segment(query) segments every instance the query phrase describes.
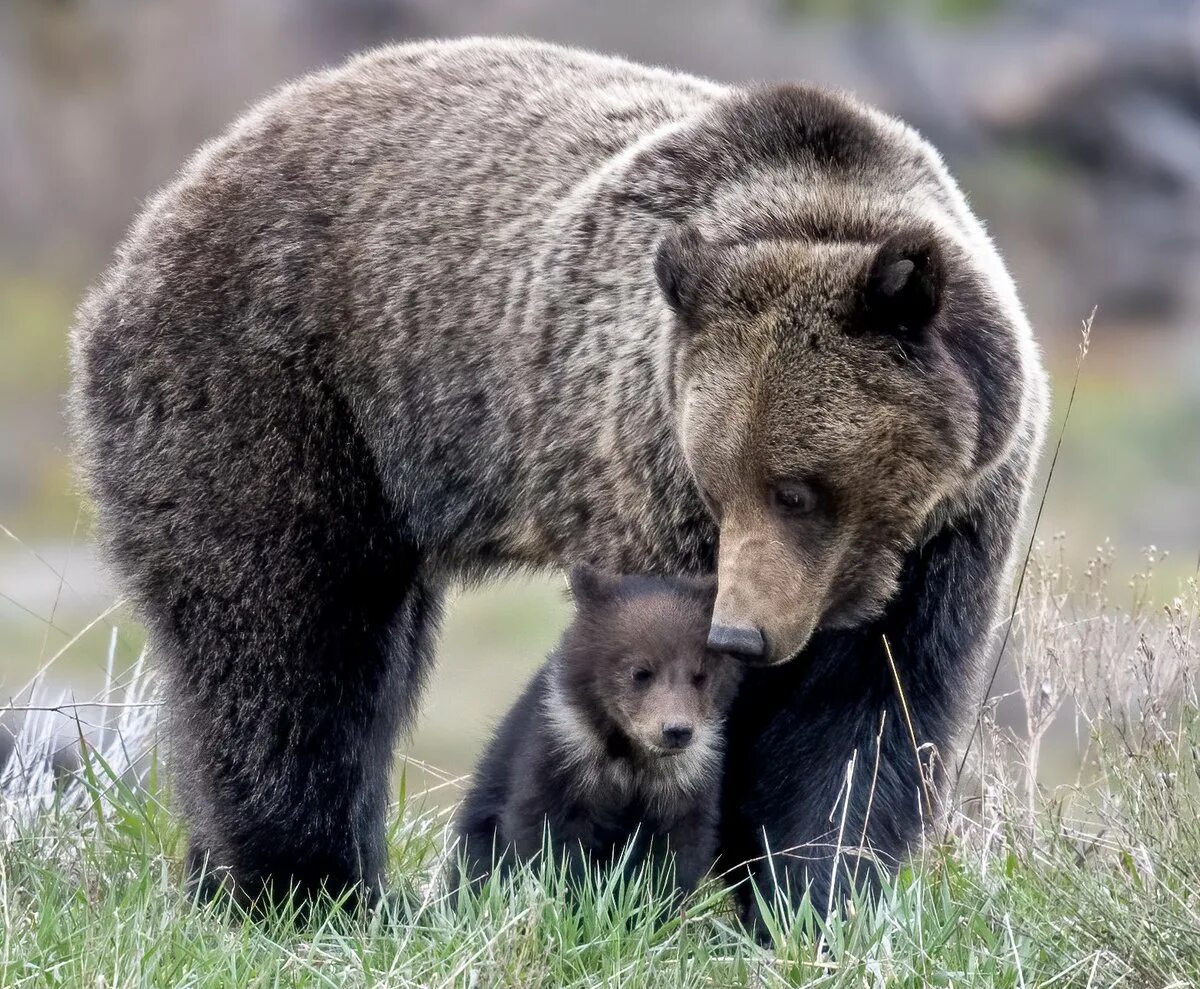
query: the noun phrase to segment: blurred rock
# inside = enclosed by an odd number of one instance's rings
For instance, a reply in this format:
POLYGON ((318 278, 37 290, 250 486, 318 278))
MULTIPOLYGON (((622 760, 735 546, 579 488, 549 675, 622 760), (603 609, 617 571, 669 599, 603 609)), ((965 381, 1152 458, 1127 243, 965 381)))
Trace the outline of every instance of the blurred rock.
POLYGON ((998 89, 980 106, 980 118, 998 143, 1020 145, 1050 157, 1070 169, 1091 201, 1091 210, 1077 218, 1074 260, 1091 296, 1108 318, 1146 320, 1193 329, 1200 310, 1195 287, 1200 268, 1200 48, 1195 37, 1183 36, 1142 41, 1138 46, 1114 37, 1085 51, 1063 42, 1063 57, 1041 72, 1026 72, 998 89))

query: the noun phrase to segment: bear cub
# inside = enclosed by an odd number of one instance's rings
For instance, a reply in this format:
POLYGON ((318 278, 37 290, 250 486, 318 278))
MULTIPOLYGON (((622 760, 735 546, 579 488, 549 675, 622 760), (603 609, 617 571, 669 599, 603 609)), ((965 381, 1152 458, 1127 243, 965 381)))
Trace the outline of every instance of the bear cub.
POLYGON ((713 582, 605 574, 588 567, 575 567, 569 580, 578 611, 559 645, 505 718, 481 761, 457 820, 459 866, 451 872, 449 887, 482 883, 491 873, 539 856, 547 845, 576 880, 594 866, 612 865, 628 848, 624 869, 672 867, 677 893, 686 895, 702 880, 716 861, 724 720, 740 679, 740 665, 731 657, 709 649, 706 642, 716 589, 713 582))

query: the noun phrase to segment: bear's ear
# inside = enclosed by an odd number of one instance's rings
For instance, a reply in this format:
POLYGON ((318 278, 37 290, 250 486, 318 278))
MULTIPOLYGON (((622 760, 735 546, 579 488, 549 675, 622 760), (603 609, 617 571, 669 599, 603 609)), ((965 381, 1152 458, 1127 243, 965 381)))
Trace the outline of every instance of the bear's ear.
POLYGON ((686 223, 675 226, 664 236, 657 249, 654 268, 657 281, 666 301, 685 323, 697 324, 706 291, 711 288, 713 261, 711 247, 694 225, 686 223))
POLYGON ((933 236, 898 233, 879 246, 868 268, 863 285, 859 316, 863 328, 873 332, 890 333, 902 336, 915 336, 932 321, 941 306, 944 284, 944 270, 941 250, 933 236))
POLYGON ((569 584, 573 598, 580 604, 599 601, 608 597, 615 590, 616 578, 588 564, 579 564, 570 569, 569 584))

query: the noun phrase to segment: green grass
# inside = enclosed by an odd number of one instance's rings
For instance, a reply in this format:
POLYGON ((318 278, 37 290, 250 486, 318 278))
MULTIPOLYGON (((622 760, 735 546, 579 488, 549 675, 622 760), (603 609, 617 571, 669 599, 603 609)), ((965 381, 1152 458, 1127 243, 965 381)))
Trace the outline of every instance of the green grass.
POLYGON ((663 918, 658 877, 600 877, 573 897, 555 868, 533 869, 472 896, 450 897, 437 884, 446 845, 446 785, 431 798, 414 783, 437 772, 401 773, 389 831, 392 883, 407 894, 407 906, 351 915, 324 903, 303 923, 288 909, 249 921, 225 905, 196 905, 180 889, 183 838, 155 757, 152 683, 144 673, 105 695, 115 722, 102 734, 80 722, 87 758, 77 778, 56 794, 43 771, 0 778, 0 986, 420 986, 810 986, 855 987, 1194 986, 1200 982, 1200 592, 1194 579, 1164 604, 1150 601, 1146 576, 1114 583, 1103 554, 1077 577, 1054 555, 1031 568, 1009 655, 1019 729, 1001 728, 987 707, 959 802, 877 904, 860 901, 826 918, 823 903, 772 916, 772 945, 760 948, 742 933, 719 883, 700 890, 679 914, 663 918), (1051 790, 1040 782, 1042 751, 1065 747, 1073 753, 1074 780, 1051 790))
MULTIPOLYGON (((859 903, 853 916, 825 921, 808 907, 778 921, 773 949, 763 950, 741 935, 717 888, 701 894, 683 915, 659 922, 652 882, 598 882, 572 899, 555 871, 531 873, 458 901, 431 891, 411 915, 341 916, 335 909, 303 924, 284 910, 267 921, 245 921, 223 906, 195 906, 179 890, 180 830, 161 804, 128 791, 106 801, 101 815, 94 807, 50 814, 6 842, 0 872, 0 984, 7 986, 669 986, 718 985, 909 986, 1194 985, 1200 977, 1200 924, 1195 913, 1200 854, 1195 811, 1177 828, 1149 808, 1135 848, 1110 839, 1088 849, 1045 830, 1036 849, 1014 830, 992 841, 988 859, 957 843, 932 852, 897 881, 878 908, 859 903)), ((392 834, 396 880, 423 883, 440 849, 436 821, 397 814, 392 834)))

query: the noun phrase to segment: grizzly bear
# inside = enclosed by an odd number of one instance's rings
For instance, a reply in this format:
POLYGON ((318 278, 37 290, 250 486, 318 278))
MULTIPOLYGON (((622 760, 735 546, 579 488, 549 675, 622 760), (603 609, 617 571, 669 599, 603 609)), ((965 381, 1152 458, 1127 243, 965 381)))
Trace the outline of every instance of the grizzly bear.
POLYGON ((919 745, 946 758, 978 693, 980 667, 1009 570, 1047 405, 1041 361, 1009 276, 935 151, 910 128, 843 95, 804 85, 735 87, 525 40, 470 40, 387 47, 282 88, 195 155, 174 183, 152 199, 79 313, 73 332, 72 420, 103 549, 148 632, 166 684, 191 874, 240 895, 359 891, 373 898, 383 882, 389 768, 398 733, 413 722, 448 587, 497 575, 585 562, 616 572, 718 576, 710 644, 771 668, 749 679, 732 714, 721 854, 754 865, 766 893, 830 889, 839 855, 829 840, 831 811, 843 800, 846 834, 888 863, 901 856, 929 818, 882 640, 889 640, 919 745), (869 760, 886 710, 873 801, 865 772, 842 794, 849 759, 869 760))
POLYGON ((707 646, 715 586, 709 582, 668 578, 614 577, 580 564, 570 574, 577 611, 560 644, 505 717, 477 769, 455 822, 463 872, 451 873, 448 886, 482 883, 497 866, 502 871, 540 855, 547 843, 557 862, 564 859, 572 876, 619 862, 628 875, 648 865, 670 868, 679 894, 691 892, 716 863, 723 721, 739 680, 739 663, 707 646))

